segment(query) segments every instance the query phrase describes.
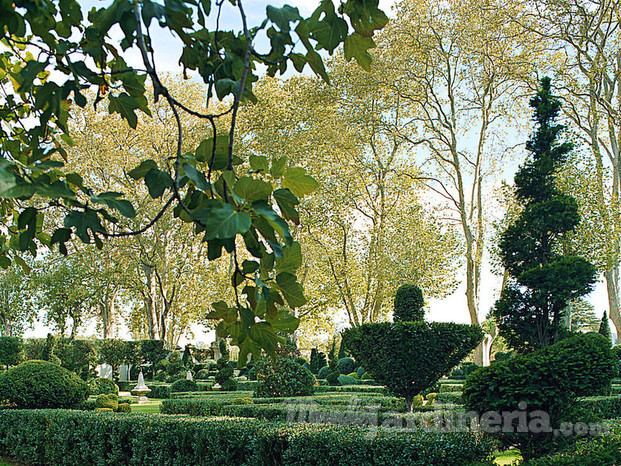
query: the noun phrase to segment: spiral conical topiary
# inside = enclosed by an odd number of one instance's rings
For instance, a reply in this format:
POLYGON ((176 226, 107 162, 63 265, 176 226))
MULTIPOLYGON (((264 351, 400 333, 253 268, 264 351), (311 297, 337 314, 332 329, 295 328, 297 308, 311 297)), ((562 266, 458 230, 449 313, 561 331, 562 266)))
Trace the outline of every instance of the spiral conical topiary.
POLYGON ((540 90, 530 101, 537 127, 526 146, 532 157, 515 174, 515 192, 517 200, 524 208, 519 216, 502 234, 499 244, 501 259, 511 279, 495 306, 494 315, 498 323, 499 332, 514 349, 524 352, 546 347, 559 340, 562 318, 568 302, 590 292, 595 282, 596 267, 581 257, 561 255, 558 243, 564 235, 574 230, 580 220, 577 203, 572 197, 559 191, 555 184, 555 173, 561 167, 573 146, 569 143, 557 143, 558 136, 564 127, 554 123, 561 108, 559 101, 552 96, 550 78, 542 78, 540 90))

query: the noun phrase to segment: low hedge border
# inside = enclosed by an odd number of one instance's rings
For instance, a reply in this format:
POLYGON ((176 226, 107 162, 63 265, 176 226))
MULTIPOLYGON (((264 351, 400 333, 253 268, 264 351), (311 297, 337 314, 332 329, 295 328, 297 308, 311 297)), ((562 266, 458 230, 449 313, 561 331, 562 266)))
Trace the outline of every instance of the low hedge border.
POLYGON ((578 407, 587 410, 604 419, 611 419, 621 417, 621 397, 617 396, 597 396, 595 397, 590 397, 580 398, 578 401, 578 407))
POLYGON ((315 393, 334 392, 366 393, 388 394, 388 393, 385 387, 380 385, 364 385, 356 385, 334 386, 325 385, 315 386, 315 393))
POLYGON ((389 427, 415 427, 423 424, 430 425, 436 420, 441 419, 443 415, 451 418, 454 414, 463 411, 459 408, 446 410, 428 410, 412 413, 395 412, 384 409, 375 409, 371 406, 361 406, 351 410, 349 405, 321 405, 309 402, 291 400, 291 404, 281 402, 268 404, 233 404, 229 401, 219 400, 184 399, 182 400, 163 400, 160 409, 161 413, 174 415, 183 414, 194 416, 223 416, 251 418, 274 421, 290 421, 335 424, 351 424, 375 426, 382 425, 389 427))
POLYGON ((489 439, 471 434, 415 431, 403 432, 385 429, 371 429, 349 426, 273 423, 248 419, 213 418, 208 420, 195 418, 140 414, 124 415, 63 410, 1 410, 0 415, 0 456, 13 458, 34 465, 51 464, 60 465, 90 464, 99 466, 112 465, 177 465, 182 464, 205 465, 219 464, 234 465, 319 465, 338 464, 344 466, 365 464, 418 465, 443 465, 468 464, 489 459, 495 445, 489 439))
POLYGON ((462 392, 441 392, 436 395, 435 401, 439 403, 443 403, 462 404, 464 403, 462 399, 462 392))

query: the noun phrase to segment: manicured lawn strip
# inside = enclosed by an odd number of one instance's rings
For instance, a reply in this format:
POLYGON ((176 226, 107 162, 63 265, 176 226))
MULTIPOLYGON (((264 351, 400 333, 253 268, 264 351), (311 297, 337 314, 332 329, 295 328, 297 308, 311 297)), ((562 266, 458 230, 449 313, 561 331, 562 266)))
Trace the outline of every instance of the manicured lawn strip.
POLYGON ((359 466, 363 464, 420 465, 447 465, 466 464, 488 458, 494 446, 489 440, 472 434, 414 431, 407 432, 383 429, 370 429, 352 426, 338 426, 269 422, 251 419, 211 418, 207 419, 160 415, 136 414, 127 415, 59 410, 5 410, 0 412, 0 455, 35 464, 73 465, 78 464, 101 465, 145 465, 149 464, 168 465, 190 464, 195 465, 296 465, 301 464, 359 466))

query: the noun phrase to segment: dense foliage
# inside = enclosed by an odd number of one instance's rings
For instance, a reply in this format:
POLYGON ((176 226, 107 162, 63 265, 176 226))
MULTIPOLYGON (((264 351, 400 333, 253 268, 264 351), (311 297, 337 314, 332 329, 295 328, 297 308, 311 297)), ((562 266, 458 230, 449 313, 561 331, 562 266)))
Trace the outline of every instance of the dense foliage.
POLYGON ((493 449, 493 444, 475 434, 414 431, 402 432, 356 427, 275 423, 250 419, 215 419, 208 422, 195 418, 182 418, 170 416, 138 415, 127 416, 79 411, 35 411, 5 410, 0 412, 0 455, 35 464, 96 464, 107 465, 151 463, 154 458, 166 464, 293 465, 303 461, 309 464, 337 464, 345 466, 359 466, 363 464, 388 464, 418 466, 453 466, 457 464, 469 464, 487 459, 493 449))
POLYGON ((89 383, 89 389, 91 395, 99 395, 101 394, 106 395, 112 393, 118 395, 119 391, 119 387, 111 380, 107 378, 93 378, 89 383))
POLYGON ((240 102, 257 100, 252 90, 260 69, 267 67, 268 75, 284 74, 291 65, 300 73, 307 64, 314 73, 329 81, 320 51, 331 53, 343 43, 346 59, 354 58, 366 69, 370 66, 374 32, 382 28, 389 19, 378 7, 378 1, 347 0, 337 9, 331 0, 322 2, 310 18, 303 18, 297 8, 267 6, 265 21, 249 25, 242 0, 234 2, 188 1, 164 2, 118 0, 85 14, 78 0, 1 3, 0 28, 7 46, 0 61, 0 84, 8 88, 2 114, 3 155, 0 159, 0 196, 4 199, 2 219, 8 227, 0 249, 0 266, 6 268, 14 261, 27 268, 19 254, 28 251, 34 256, 39 246, 57 246, 64 255, 74 235, 84 243, 94 242, 101 250, 104 238, 142 234, 170 210, 179 222, 190 223, 207 244, 210 261, 243 246, 251 258, 235 265, 230 283, 247 297, 243 301, 237 296, 234 303, 216 302, 208 318, 218 320, 218 336, 231 337, 241 352, 243 362, 249 353, 274 352, 278 344, 277 333, 294 331, 299 320, 283 310, 284 305, 294 309, 306 303, 295 271, 301 264, 300 245, 294 242, 288 225, 299 223, 298 200, 316 189, 316 181, 283 157, 271 165, 266 156, 254 155, 245 161, 234 153, 235 125, 240 102), (89 89, 96 95, 95 104, 106 101, 108 114, 116 113, 135 131, 140 118, 150 116, 146 80, 151 80, 154 101, 163 100, 177 121, 169 130, 174 152, 166 163, 158 163, 144 153, 140 165, 127 174, 133 179, 144 184, 151 198, 163 200, 163 208, 144 226, 132 231, 136 211, 134 205, 115 190, 102 192, 78 174, 63 168, 68 156, 65 145, 71 145, 69 120, 76 106, 85 108, 89 89), (149 28, 154 20, 177 41, 184 76, 193 75, 206 85, 205 105, 190 109, 173 96, 157 72, 149 28), (196 147, 183 148, 181 118, 190 115, 204 121, 208 132, 196 147), (236 11, 242 31, 218 31, 223 6, 227 16, 236 11), (58 208, 59 220, 49 232, 42 229, 45 207, 58 208), (255 49, 256 35, 268 35, 270 44, 262 54, 255 49), (225 101, 231 110, 212 113, 211 99, 225 101), (243 175, 234 169, 244 162, 253 173, 243 175), (20 202, 37 197, 43 208, 20 202), (130 49, 139 60, 135 63, 123 58, 130 49), (113 38, 109 31, 118 31, 123 38, 113 38))
MULTIPOLYGON (((570 417, 577 397, 607 394, 610 388, 611 381, 617 372, 617 366, 608 341, 601 335, 594 333, 577 335, 531 353, 516 356, 488 367, 481 368, 470 375, 466 380, 463 390, 463 396, 467 409, 482 413, 487 411, 504 412, 518 411, 520 402, 526 402, 529 413, 539 409, 548 414, 550 419, 550 427, 557 428, 562 420, 566 420, 570 417)), ((520 443, 523 456, 532 457, 550 448, 551 431, 535 434, 521 433, 508 436, 509 442, 520 443)))
POLYGON ((19 408, 35 409, 40 408, 74 408, 86 399, 89 393, 88 385, 73 373, 50 362, 33 360, 27 361, 0 374, 0 400, 5 400, 19 408))
POLYGON ((315 378, 310 370, 287 358, 277 356, 273 358, 265 358, 258 362, 256 366, 257 380, 257 385, 255 389, 255 397, 281 397, 304 396, 313 394, 314 390, 315 378))
POLYGON ((532 157, 522 166, 515 176, 515 193, 517 201, 523 209, 517 217, 502 234, 499 244, 501 260, 511 279, 494 307, 494 315, 498 323, 499 332, 513 348, 524 352, 545 347, 558 341, 562 323, 563 313, 569 302, 589 293, 595 283, 596 269, 591 263, 580 257, 563 255, 559 249, 560 242, 564 235, 575 230, 580 220, 577 203, 570 195, 562 193, 555 185, 555 177, 573 147, 570 143, 557 143, 557 137, 564 127, 555 123, 561 107, 560 102, 552 96, 550 78, 543 78, 538 93, 530 101, 537 127, 526 146, 532 157))
POLYGON ((22 339, 18 337, 0 336, 0 366, 6 366, 8 367, 17 365, 20 361, 23 344, 22 339))
POLYGON ((411 284, 404 284, 398 288, 394 300, 394 309, 393 320, 406 322, 423 321, 425 312, 424 307, 424 300, 422 291, 417 285, 411 284))
POLYGON ((405 322, 367 324, 346 330, 343 335, 344 341, 357 361, 361 363, 374 380, 383 384, 395 395, 405 397, 410 406, 416 395, 433 386, 442 376, 446 374, 476 347, 483 337, 482 330, 477 326, 447 323, 405 322))
POLYGON ((199 390, 197 383, 193 380, 182 379, 174 382, 170 387, 170 392, 194 392, 199 390))
POLYGON ((326 357, 325 353, 321 352, 316 348, 311 348, 310 365, 310 369, 313 374, 318 374, 321 369, 327 365, 326 361, 326 357))

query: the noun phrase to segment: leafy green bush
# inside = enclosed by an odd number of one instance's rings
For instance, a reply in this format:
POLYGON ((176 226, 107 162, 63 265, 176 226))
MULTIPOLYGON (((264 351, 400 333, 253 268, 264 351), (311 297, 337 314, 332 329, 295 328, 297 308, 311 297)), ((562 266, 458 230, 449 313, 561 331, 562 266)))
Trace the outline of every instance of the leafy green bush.
POLYGON ((318 378, 320 379, 324 379, 330 374, 331 370, 329 366, 323 366, 319 371, 317 375, 318 378))
POLYGON ((394 312, 393 319, 394 321, 409 322, 424 321, 424 298, 421 290, 417 285, 411 284, 403 284, 397 291, 394 300, 394 312))
MULTIPOLYGON (((594 333, 576 335, 545 348, 479 369, 471 374, 466 380, 463 391, 466 409, 482 413, 487 411, 510 412, 518 409, 518 404, 522 401, 527 402, 529 411, 540 410, 546 412, 550 418, 550 427, 555 428, 571 414, 577 397, 605 394, 609 391, 611 381, 616 371, 616 367, 609 343, 603 336, 594 333)), ((524 458, 533 458, 550 449, 551 434, 508 434, 507 441, 519 444, 524 458)))
POLYGON ((255 391, 255 397, 283 397, 311 395, 314 390, 315 379, 311 371, 303 367, 291 360, 283 357, 276 356, 273 358, 265 358, 258 362, 256 366, 257 370, 257 385, 255 391))
POLYGON ((172 376, 181 372, 186 372, 187 369, 185 367, 182 361, 183 360, 178 360, 174 362, 168 362, 170 363, 166 365, 165 369, 168 375, 172 376))
POLYGON ((182 379, 174 382, 170 387, 170 392, 194 392, 199 390, 197 383, 193 380, 182 379))
POLYGON ((96 395, 113 393, 118 395, 119 391, 119 386, 111 380, 107 378, 93 378, 89 383, 90 395, 96 395))
POLYGON ((22 356, 21 354, 23 347, 22 339, 18 337, 1 336, 0 339, 0 366, 6 366, 8 367, 18 365, 22 356))
POLYGON ((404 397, 410 405, 414 396, 433 386, 440 378, 447 373, 478 345, 484 335, 479 327, 452 323, 400 322, 393 323, 374 323, 348 329, 343 333, 343 338, 354 357, 363 364, 373 379, 385 385, 393 394, 404 397))
POLYGON ((437 402, 444 403, 459 404, 463 404, 462 392, 441 392, 436 395, 435 399, 437 402))
POLYGON ((359 380, 353 377, 346 375, 339 375, 337 379, 338 379, 339 384, 343 386, 346 385, 356 385, 359 381, 359 380))
POLYGON ((211 371, 210 371, 206 369, 201 369, 203 370, 198 371, 195 377, 196 379, 200 380, 204 380, 208 378, 208 377, 212 375, 211 371))
POLYGON ((123 413, 130 413, 131 411, 131 405, 128 403, 119 403, 118 406, 118 408, 116 412, 123 413))
POLYGON ((366 371, 367 370, 362 367, 363 366, 359 366, 356 370, 356 372, 359 378, 362 378, 366 371))
POLYGON ((327 367, 326 356, 323 352, 319 352, 316 347, 311 349, 310 364, 310 369, 313 374, 318 374, 323 367, 327 367))
POLYGON ((50 362, 33 360, 25 362, 8 370, 0 375, 0 400, 5 400, 19 408, 75 408, 88 397, 89 391, 88 385, 73 373, 50 362))
MULTIPOLYGON (((319 465, 338 464, 342 466, 359 466, 365 464, 387 464, 417 466, 449 466, 470 464, 486 460, 494 449, 494 444, 476 434, 415 431, 376 430, 363 427, 281 423, 247 419, 211 419, 208 423, 201 419, 139 414, 130 416, 79 411, 36 411, 4 410, 0 413, 0 455, 31 464, 97 464, 103 466, 125 464, 151 464, 155 461, 166 464, 287 465, 312 464, 319 465)), ((235 408, 244 409, 253 407, 241 405, 235 408)))
POLYGON ((339 371, 343 374, 349 374, 355 371, 357 365, 356 364, 355 360, 353 358, 345 357, 347 358, 343 358, 339 359, 338 364, 339 371))
POLYGON ((585 439, 578 442, 563 452, 545 456, 522 463, 522 466, 615 466, 621 464, 621 437, 614 435, 607 435, 594 439, 585 439))
POLYGON ((102 394, 97 397, 96 402, 96 408, 109 408, 116 412, 118 409, 119 404, 118 401, 118 396, 113 393, 108 394, 102 394))
POLYGON ((155 384, 149 383, 148 387, 152 391, 146 395, 150 398, 161 399, 165 399, 170 397, 171 392, 170 385, 155 384))
POLYGON ((235 379, 231 378, 227 378, 224 382, 221 383, 220 390, 223 391, 236 391, 238 388, 238 383, 235 379))
POLYGON ((617 396, 596 396, 594 397, 590 397, 580 398, 577 404, 578 408, 584 409, 603 419, 612 419, 621 417, 621 397, 617 396))

